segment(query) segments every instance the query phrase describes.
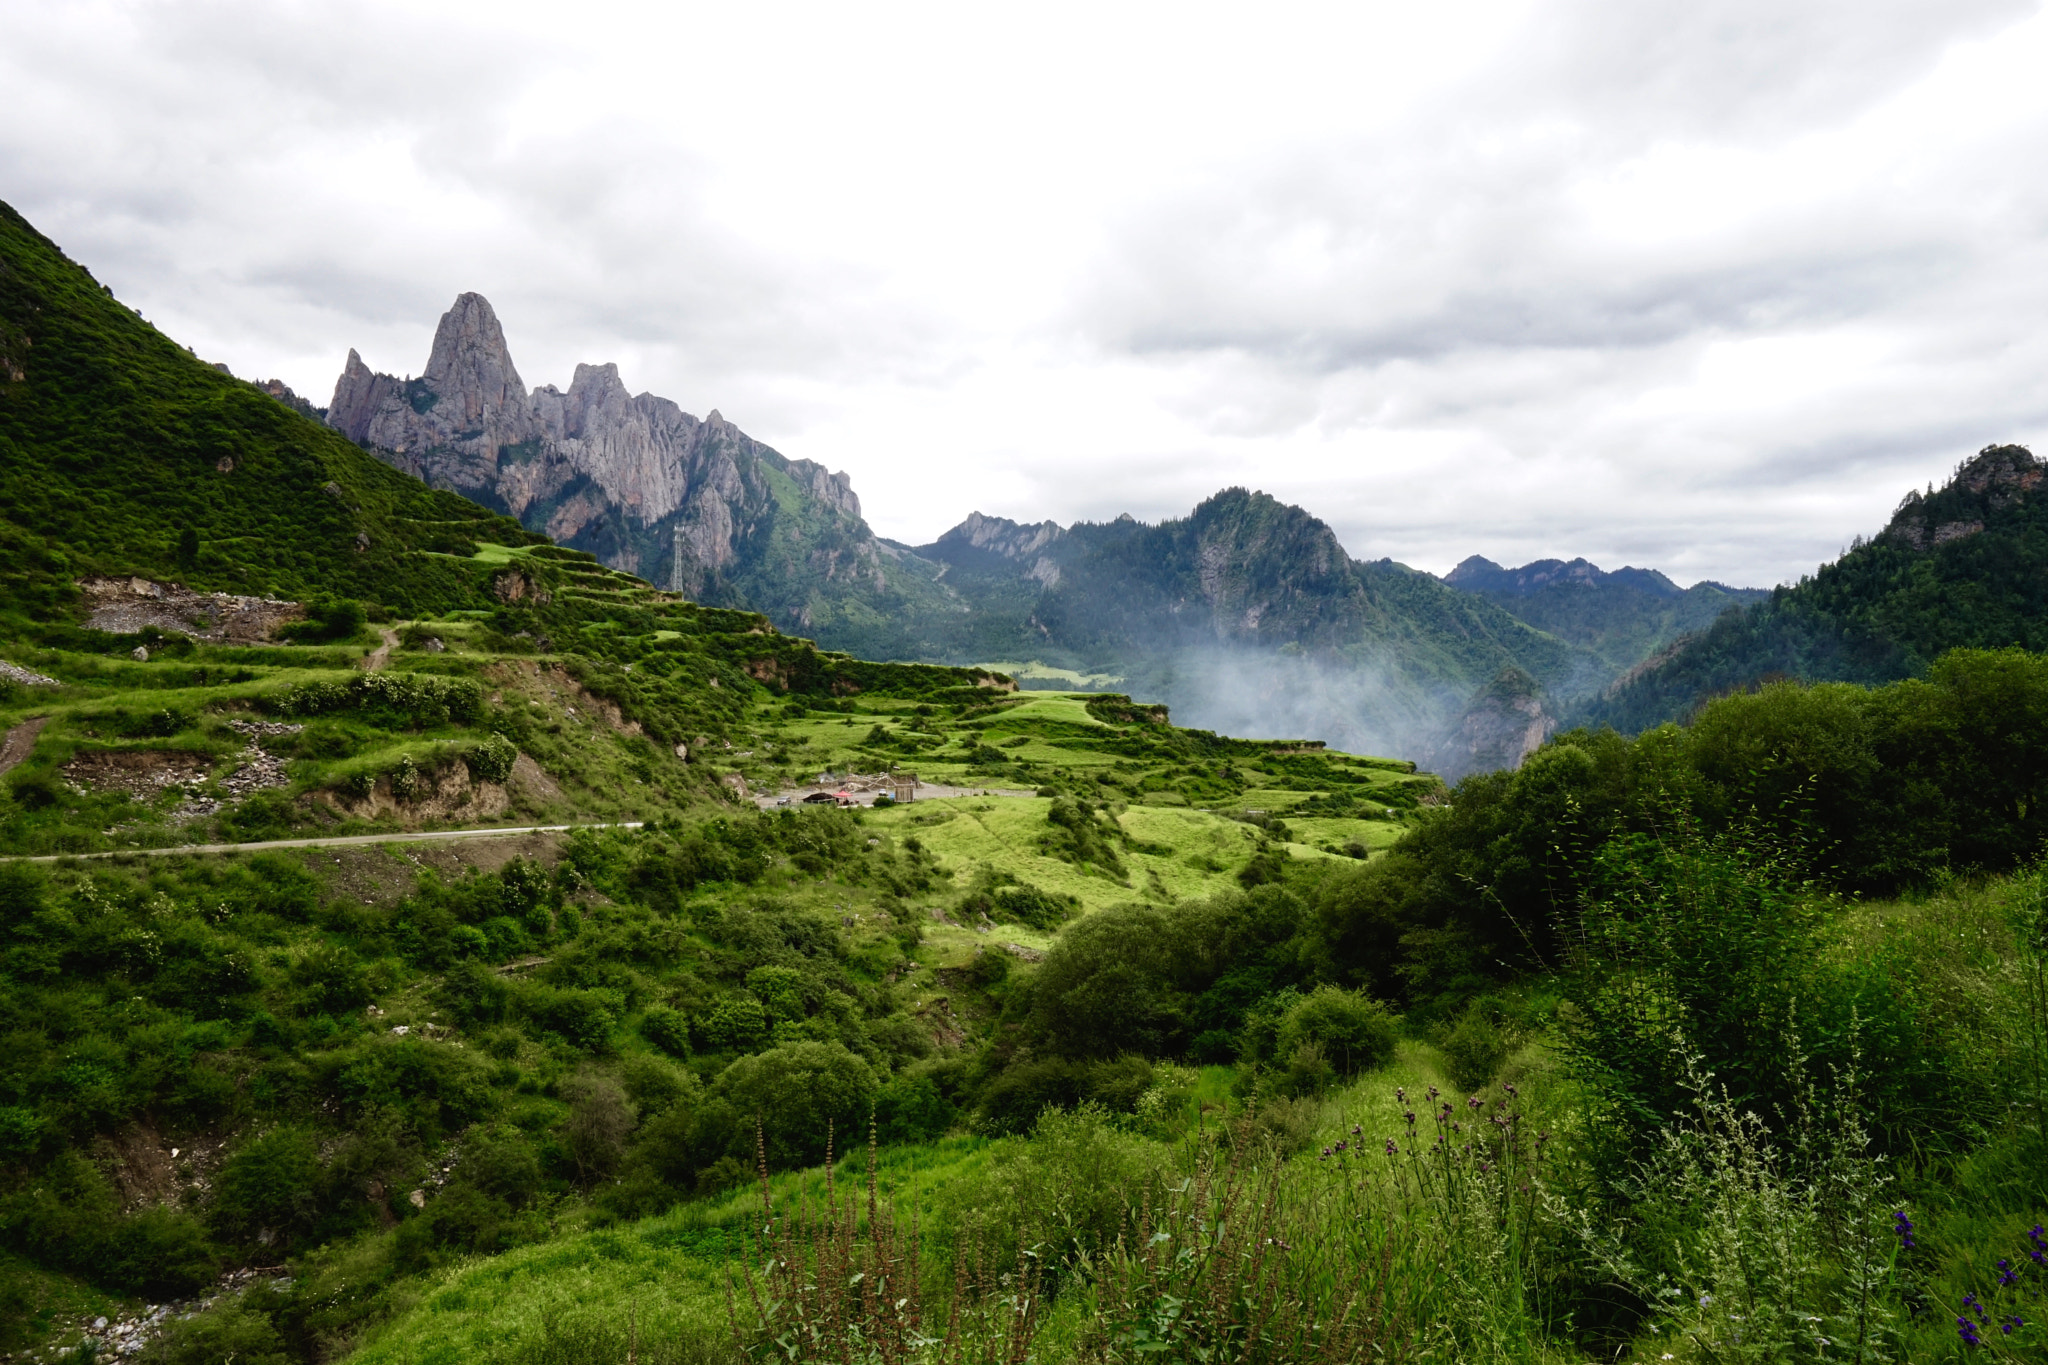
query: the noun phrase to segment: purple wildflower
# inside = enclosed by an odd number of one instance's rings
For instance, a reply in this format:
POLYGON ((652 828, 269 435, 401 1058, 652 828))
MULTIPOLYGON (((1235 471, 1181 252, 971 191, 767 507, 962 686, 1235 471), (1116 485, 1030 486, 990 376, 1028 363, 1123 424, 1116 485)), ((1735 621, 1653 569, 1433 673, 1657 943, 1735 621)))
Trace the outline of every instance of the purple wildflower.
POLYGON ((1996 1263, 1999 1270, 1998 1284, 2002 1287, 2009 1287, 2016 1283, 2018 1278, 2017 1272, 2012 1269, 2008 1260, 2002 1258, 1996 1263))
POLYGON ((1976 1332, 1976 1326, 1967 1316, 1958 1316, 1955 1321, 1959 1336, 1964 1344, 1968 1347, 1974 1348, 1980 1345, 1981 1341, 1976 1332))

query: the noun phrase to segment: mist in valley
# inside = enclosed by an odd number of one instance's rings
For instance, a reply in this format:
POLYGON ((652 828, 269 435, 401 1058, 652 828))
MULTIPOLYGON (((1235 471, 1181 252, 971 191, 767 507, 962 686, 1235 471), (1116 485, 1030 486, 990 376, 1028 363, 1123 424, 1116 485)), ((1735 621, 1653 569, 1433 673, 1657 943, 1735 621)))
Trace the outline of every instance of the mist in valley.
POLYGON ((1168 704, 1175 724, 1244 738, 1318 740, 1345 752, 1413 760, 1426 769, 1447 727, 1462 713, 1470 697, 1464 689, 1427 686, 1388 667, 1383 659, 1349 654, 1335 658, 1217 647, 1179 651, 1129 672, 1126 688, 1136 700, 1168 704))

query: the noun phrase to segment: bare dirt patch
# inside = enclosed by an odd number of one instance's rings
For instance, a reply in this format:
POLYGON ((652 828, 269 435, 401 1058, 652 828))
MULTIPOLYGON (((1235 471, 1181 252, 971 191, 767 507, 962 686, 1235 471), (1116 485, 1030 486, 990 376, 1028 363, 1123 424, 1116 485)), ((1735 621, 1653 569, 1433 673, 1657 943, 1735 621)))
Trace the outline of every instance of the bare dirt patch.
POLYGON ((157 750, 89 750, 78 753, 59 770, 65 779, 80 790, 97 793, 120 792, 145 802, 169 790, 199 786, 207 780, 213 768, 213 759, 207 755, 183 751, 157 750))
POLYGON ((506 785, 473 779, 467 764, 457 761, 433 771, 420 772, 417 789, 410 799, 401 800, 392 792, 389 778, 380 778, 365 797, 330 788, 315 794, 315 799, 335 807, 348 816, 368 820, 391 820, 408 829, 454 821, 492 820, 507 813, 512 805, 506 785))
POLYGON ((117 634, 135 634, 150 630, 177 633, 216 643, 257 643, 271 639, 278 628, 304 617, 303 605, 290 601, 216 593, 199 593, 177 585, 136 578, 87 578, 78 583, 90 606, 88 627, 117 634))

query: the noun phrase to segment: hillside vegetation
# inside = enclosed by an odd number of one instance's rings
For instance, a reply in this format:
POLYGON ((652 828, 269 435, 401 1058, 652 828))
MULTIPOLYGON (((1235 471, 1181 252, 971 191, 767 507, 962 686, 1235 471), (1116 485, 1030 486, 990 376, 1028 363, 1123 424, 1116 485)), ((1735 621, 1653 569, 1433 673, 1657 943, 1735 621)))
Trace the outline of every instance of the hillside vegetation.
MULTIPOLYGON (((1919 1361, 2048 1359, 2048 813, 2048 660, 2020 649, 1946 651, 1887 685, 1773 683, 1706 703, 1686 726, 1564 733, 1513 770, 1443 784, 1404 761, 1186 728, 1122 693, 1021 691, 988 669, 867 662, 778 633, 764 617, 684 601, 382 470, 288 408, 181 355, 23 229, 7 239, 12 298, 0 411, 9 457, 97 500, 90 523, 5 523, 39 558, 14 560, 0 637, 0 1348, 27 1359, 194 1365, 713 1362, 1919 1361), (205 431, 207 404, 240 415, 250 463, 286 473, 239 508, 205 460, 166 463, 157 435, 205 431), (835 794, 890 775, 915 801, 842 809, 835 794), (264 546, 209 555, 210 540, 268 507, 264 546), (195 852, 200 843, 355 835, 386 841, 195 852), (182 571, 198 587, 298 595, 248 608, 171 589, 182 571), (392 836, 540 823, 576 828, 440 842, 392 836), (147 538, 183 497, 203 535, 147 538), (145 432, 73 458, 79 433, 145 432)), ((2016 495, 1963 535, 1942 505, 1903 528, 1940 552, 1990 536, 2016 495)))
POLYGON ((1689 714, 1703 699, 1783 676, 1816 681, 1883 682, 1920 675, 1946 650, 1965 647, 2048 647, 2048 505, 2037 493, 2044 466, 2024 446, 1990 446, 1961 465, 1943 488, 1909 493, 1885 529, 1792 587, 1776 589, 1767 600, 1722 617, 1580 709, 1578 719, 1631 732, 1689 714))

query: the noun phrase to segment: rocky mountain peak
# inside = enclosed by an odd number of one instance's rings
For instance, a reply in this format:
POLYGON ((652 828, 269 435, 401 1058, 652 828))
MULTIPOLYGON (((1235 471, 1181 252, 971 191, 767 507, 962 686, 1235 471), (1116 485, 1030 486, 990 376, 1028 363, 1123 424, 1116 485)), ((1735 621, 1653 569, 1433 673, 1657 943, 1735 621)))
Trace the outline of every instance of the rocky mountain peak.
MULTIPOLYGON (((355 442, 434 485, 455 489, 516 516, 527 526, 672 589, 732 601, 722 584, 748 569, 747 543, 776 544, 775 554, 800 558, 827 555, 821 574, 834 583, 877 574, 880 555, 847 475, 807 460, 792 461, 752 439, 714 410, 701 422, 666 398, 629 392, 616 363, 578 364, 566 392, 548 384, 527 392, 494 309, 482 294, 466 292, 441 317, 426 368, 417 381, 375 373, 351 350, 326 419, 355 442), (850 524, 826 540, 850 549, 814 550, 811 543, 836 521, 850 524), (794 505, 776 492, 778 474, 800 490, 794 505)), ((760 599, 747 604, 772 610, 773 602, 760 599)))
POLYGON ((499 319, 487 299, 475 292, 462 293, 440 321, 423 379, 438 401, 455 403, 458 420, 471 424, 488 423, 501 415, 526 414, 528 395, 512 359, 499 319))
POLYGON ((989 517, 974 510, 959 524, 941 535, 938 545, 958 544, 1008 559, 1021 560, 1035 556, 1066 534, 1065 528, 1050 520, 1034 524, 1022 524, 1003 517, 989 517))
POLYGON ((2027 447, 2016 445, 1990 445, 1960 465, 1947 484, 1937 490, 1908 492, 1881 537, 1920 550, 1927 550, 1983 531, 1986 517, 2021 499, 2038 487, 2048 469, 2027 447))

